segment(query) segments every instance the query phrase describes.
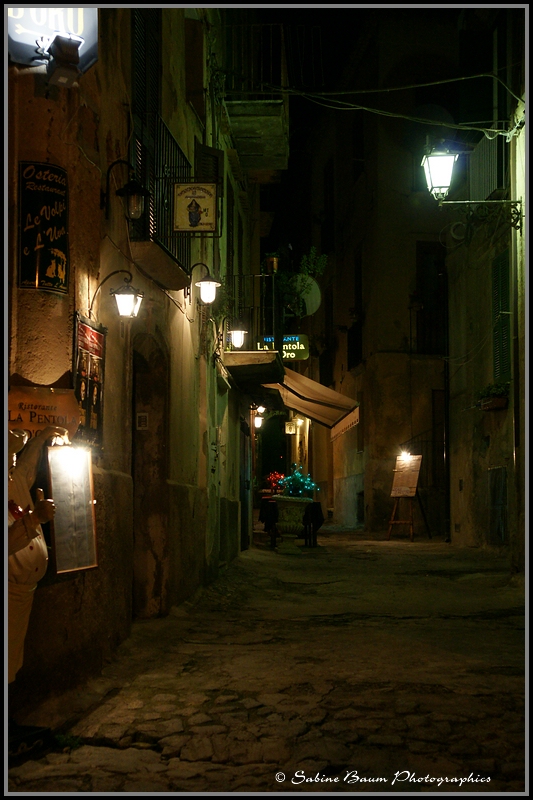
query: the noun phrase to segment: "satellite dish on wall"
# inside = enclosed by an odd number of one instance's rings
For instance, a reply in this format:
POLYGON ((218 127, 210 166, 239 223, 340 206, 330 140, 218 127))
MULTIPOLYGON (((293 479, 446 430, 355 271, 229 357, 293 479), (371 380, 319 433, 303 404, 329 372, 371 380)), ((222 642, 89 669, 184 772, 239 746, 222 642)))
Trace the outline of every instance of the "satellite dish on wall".
POLYGON ((317 311, 321 303, 321 293, 319 285, 313 278, 303 275, 299 275, 296 280, 296 285, 301 294, 302 299, 305 305, 305 312, 304 316, 312 315, 317 311), (304 287, 302 292, 299 287, 304 287))

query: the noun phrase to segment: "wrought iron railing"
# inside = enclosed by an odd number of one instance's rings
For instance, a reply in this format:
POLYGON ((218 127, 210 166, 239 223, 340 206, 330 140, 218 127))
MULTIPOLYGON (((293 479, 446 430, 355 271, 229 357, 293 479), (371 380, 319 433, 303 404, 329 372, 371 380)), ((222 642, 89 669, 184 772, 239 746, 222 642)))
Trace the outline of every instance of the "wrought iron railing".
POLYGON ((237 24, 226 26, 226 40, 225 87, 227 98, 231 100, 281 100, 280 87, 287 87, 287 73, 283 25, 278 24, 237 24))
POLYGON ((191 178, 191 165, 172 134, 158 114, 147 114, 143 120, 136 119, 132 147, 132 162, 135 166, 137 178, 151 192, 147 210, 142 218, 132 223, 132 241, 154 241, 177 261, 186 272, 190 272, 190 239, 189 235, 173 232, 173 188, 175 183, 185 182, 191 178))
MULTIPOLYGON (((263 274, 237 274, 228 279, 231 285, 227 287, 230 294, 231 315, 241 320, 247 328, 246 349, 253 350, 263 343, 263 337, 274 337, 279 331, 281 309, 276 301, 275 288, 275 276, 263 274)), ((274 349, 273 343, 267 343, 269 349, 274 349)))

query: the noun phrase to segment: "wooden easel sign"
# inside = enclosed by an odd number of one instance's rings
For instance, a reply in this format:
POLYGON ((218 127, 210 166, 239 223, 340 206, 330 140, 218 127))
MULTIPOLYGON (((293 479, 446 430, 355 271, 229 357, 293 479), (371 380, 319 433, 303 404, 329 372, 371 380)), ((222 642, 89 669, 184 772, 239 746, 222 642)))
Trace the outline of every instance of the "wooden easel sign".
POLYGON ((419 474, 421 465, 422 455, 401 455, 396 458, 396 464, 391 493, 391 497, 414 497, 416 494, 419 474))
POLYGON ((405 525, 409 526, 409 532, 410 540, 413 541, 414 535, 413 507, 414 499, 417 493, 418 478, 420 470, 422 455, 406 455, 397 456, 391 493, 391 497, 395 498, 394 505, 388 528, 387 540, 390 540, 391 533, 393 525, 405 525), (397 519, 396 514, 399 508, 401 498, 407 498, 409 502, 409 514, 408 518, 402 519, 397 519))

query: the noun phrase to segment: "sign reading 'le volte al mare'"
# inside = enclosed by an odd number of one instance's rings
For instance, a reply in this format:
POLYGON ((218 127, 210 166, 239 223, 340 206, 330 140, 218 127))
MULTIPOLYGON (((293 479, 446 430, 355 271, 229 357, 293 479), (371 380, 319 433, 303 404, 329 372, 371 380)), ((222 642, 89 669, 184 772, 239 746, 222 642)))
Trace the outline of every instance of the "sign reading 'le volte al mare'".
POLYGON ((19 287, 52 291, 64 294, 68 293, 69 279, 68 181, 66 171, 54 164, 35 162, 19 162, 19 287))
MULTIPOLYGON (((303 334, 295 335, 283 335, 283 359, 298 360, 305 360, 309 358, 309 349, 308 336, 303 334)), ((274 350, 274 336, 267 336, 261 338, 257 343, 257 350, 274 350)))

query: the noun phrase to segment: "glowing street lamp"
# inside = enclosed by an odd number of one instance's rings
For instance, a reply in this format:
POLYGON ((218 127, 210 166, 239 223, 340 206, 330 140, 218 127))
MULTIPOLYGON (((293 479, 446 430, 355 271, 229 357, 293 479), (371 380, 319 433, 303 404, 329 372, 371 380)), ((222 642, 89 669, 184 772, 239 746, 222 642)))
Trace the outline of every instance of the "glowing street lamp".
POLYGON ((421 164, 424 168, 428 190, 430 191, 437 200, 442 200, 447 196, 451 183, 454 165, 458 157, 458 154, 451 154, 445 150, 438 150, 434 150, 425 154, 422 160, 421 164))
POLYGON ((212 304, 216 298, 216 291, 221 285, 221 283, 215 280, 211 275, 207 265, 201 262, 197 262, 192 266, 191 271, 197 266, 202 266, 206 269, 207 273, 203 278, 195 282, 195 284, 200 290, 200 299, 205 304, 212 304))
POLYGON ((232 345, 236 348, 241 348, 244 343, 244 338, 247 332, 244 325, 241 321, 235 321, 232 327, 229 331, 231 338, 232 345))

